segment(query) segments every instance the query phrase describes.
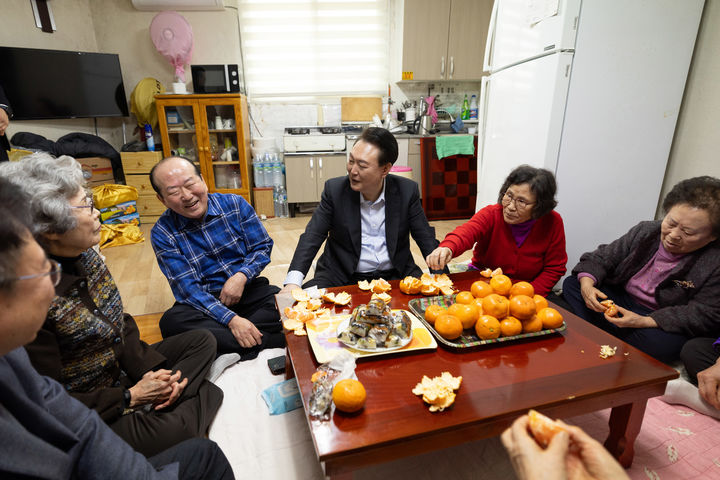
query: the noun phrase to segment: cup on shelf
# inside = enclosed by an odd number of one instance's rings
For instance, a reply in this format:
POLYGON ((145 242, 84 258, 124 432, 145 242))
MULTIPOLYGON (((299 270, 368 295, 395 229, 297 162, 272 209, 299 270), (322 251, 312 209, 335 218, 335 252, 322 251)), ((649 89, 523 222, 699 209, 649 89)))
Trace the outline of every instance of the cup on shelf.
POLYGON ((223 120, 223 128, 226 129, 233 129, 234 127, 234 120, 232 119, 227 119, 223 120))
POLYGON ((219 130, 222 129, 223 129, 223 122, 222 118, 218 115, 219 116, 216 116, 214 121, 215 129, 219 130))

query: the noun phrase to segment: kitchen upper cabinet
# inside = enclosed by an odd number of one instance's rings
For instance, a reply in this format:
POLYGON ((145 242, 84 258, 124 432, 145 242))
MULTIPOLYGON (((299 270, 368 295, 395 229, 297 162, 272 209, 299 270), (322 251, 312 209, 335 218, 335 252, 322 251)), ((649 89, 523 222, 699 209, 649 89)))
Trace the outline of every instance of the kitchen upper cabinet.
POLYGON ((425 81, 456 80, 479 80, 483 73, 483 58, 493 0, 405 0, 403 8, 402 61, 402 80, 425 81))

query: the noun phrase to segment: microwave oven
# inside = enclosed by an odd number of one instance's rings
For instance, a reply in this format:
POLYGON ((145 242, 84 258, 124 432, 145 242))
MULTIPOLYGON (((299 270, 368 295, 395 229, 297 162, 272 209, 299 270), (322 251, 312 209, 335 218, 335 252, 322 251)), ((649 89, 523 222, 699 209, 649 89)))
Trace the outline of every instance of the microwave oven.
POLYGON ((219 93, 231 93, 240 91, 238 69, 238 64, 217 64, 215 65, 191 65, 191 69, 194 91, 196 93, 214 94, 219 93))

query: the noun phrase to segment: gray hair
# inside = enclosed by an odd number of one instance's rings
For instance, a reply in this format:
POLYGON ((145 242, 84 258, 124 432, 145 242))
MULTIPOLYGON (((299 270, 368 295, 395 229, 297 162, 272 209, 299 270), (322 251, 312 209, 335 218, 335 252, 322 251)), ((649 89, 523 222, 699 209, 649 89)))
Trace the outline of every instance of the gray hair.
POLYGON ((77 226, 77 220, 70 207, 70 199, 77 195, 80 190, 85 190, 85 180, 83 176, 81 165, 73 158, 65 155, 55 158, 49 154, 40 152, 29 155, 16 162, 5 162, 0 165, 0 176, 5 178, 17 185, 30 197, 30 206, 33 219, 32 229, 36 237, 41 241, 44 234, 53 233, 62 234, 71 230, 77 226))

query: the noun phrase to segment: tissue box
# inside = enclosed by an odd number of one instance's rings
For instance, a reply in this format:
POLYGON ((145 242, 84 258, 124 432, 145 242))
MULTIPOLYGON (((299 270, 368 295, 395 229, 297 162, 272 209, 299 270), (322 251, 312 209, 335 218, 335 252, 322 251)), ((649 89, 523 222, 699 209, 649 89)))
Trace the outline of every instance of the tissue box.
POLYGON ((107 222, 109 220, 137 213, 137 205, 135 200, 131 200, 107 207, 99 209, 100 213, 100 218, 102 223, 128 223, 126 222, 107 222))
POLYGON ((127 224, 140 225, 139 213, 136 212, 131 214, 110 218, 102 222, 104 224, 127 224))

